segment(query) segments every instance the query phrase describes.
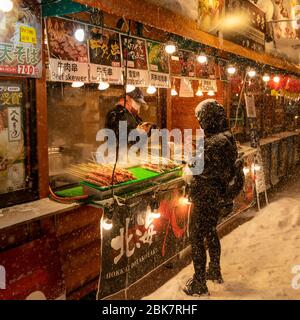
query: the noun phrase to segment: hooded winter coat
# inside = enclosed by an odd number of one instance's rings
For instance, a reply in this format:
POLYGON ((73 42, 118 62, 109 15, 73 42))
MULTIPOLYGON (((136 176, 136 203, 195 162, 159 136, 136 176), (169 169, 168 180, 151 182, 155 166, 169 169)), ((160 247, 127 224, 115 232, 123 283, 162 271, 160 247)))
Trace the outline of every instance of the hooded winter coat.
POLYGON ((204 155, 202 155, 204 159, 204 169, 201 175, 194 176, 191 183, 190 192, 191 199, 195 205, 206 206, 213 208, 217 211, 226 203, 226 195, 230 181, 232 180, 235 174, 235 163, 238 156, 237 147, 233 136, 229 129, 224 109, 216 100, 205 100, 195 110, 196 115, 201 127, 204 131, 204 155))

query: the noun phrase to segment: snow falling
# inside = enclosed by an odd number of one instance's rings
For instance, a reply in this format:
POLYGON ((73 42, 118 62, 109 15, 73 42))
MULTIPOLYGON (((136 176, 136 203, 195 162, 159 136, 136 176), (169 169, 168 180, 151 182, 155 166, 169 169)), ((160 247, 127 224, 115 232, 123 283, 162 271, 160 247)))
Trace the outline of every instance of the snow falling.
POLYGON ((256 213, 253 219, 239 227, 221 240, 222 250, 221 266, 225 283, 221 285, 207 281, 211 296, 207 297, 196 298, 185 295, 182 290, 186 282, 193 275, 193 268, 192 264, 185 268, 175 277, 145 299, 154 299, 158 300, 171 299, 183 300, 196 299, 218 299, 222 300, 233 299, 281 299, 300 299, 300 282, 299 277, 300 261, 300 181, 299 174, 294 183, 290 183, 287 189, 276 194, 276 198, 271 199, 270 205, 261 211, 256 213))

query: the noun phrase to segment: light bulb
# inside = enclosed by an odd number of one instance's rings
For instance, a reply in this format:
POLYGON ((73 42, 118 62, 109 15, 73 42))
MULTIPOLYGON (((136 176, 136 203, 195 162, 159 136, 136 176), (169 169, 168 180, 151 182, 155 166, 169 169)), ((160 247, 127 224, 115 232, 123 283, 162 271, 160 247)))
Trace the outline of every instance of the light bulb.
POLYGON ((243 169, 244 175, 248 175, 250 171, 251 170, 247 167, 244 167, 243 169))
POLYGON ((233 66, 229 66, 227 69, 228 74, 232 75, 236 73, 236 68, 233 66))
POLYGON ((83 42, 85 37, 85 33, 84 29, 81 28, 76 30, 74 35, 76 40, 80 42, 83 42))
POLYGON ((113 226, 112 220, 107 218, 104 218, 102 221, 102 225, 103 229, 107 230, 111 230, 113 226))
POLYGON ((84 82, 73 82, 72 85, 73 88, 78 88, 83 86, 84 84, 84 82))
POLYGON ((176 51, 176 47, 173 43, 169 43, 165 45, 165 49, 166 53, 170 54, 170 55, 175 53, 176 51))
POLYGON ((207 63, 208 60, 206 55, 203 53, 201 53, 201 54, 197 56, 197 61, 201 64, 203 64, 207 63))
POLYGON ((131 84, 127 84, 126 87, 126 93, 129 93, 135 90, 136 87, 135 86, 131 84))
POLYGON ((10 12, 13 8, 13 2, 10 0, 1 0, 0 3, 0 10, 4 12, 10 12))
POLYGON ((270 80, 270 76, 267 74, 266 73, 263 77, 263 81, 265 82, 269 82, 270 80))
POLYGON ((98 89, 102 91, 108 89, 110 86, 111 85, 107 82, 101 81, 99 83, 98 89))
POLYGON ((150 85, 147 89, 147 93, 151 95, 152 94, 153 94, 157 91, 156 87, 150 85))
POLYGON ((248 72, 248 76, 252 78, 254 78, 256 75, 256 71, 254 70, 249 70, 248 72))
POLYGON ((183 198, 179 198, 181 199, 179 200, 181 205, 187 205, 191 204, 191 203, 187 197, 181 197, 183 198))
POLYGON ((172 88, 171 91, 171 95, 173 96, 177 96, 178 94, 175 88, 172 88))
POLYGON ((151 214, 152 218, 157 219, 159 219, 161 216, 160 212, 159 212, 156 210, 153 211, 155 212, 151 212, 151 214))
POLYGON ((198 97, 203 96, 203 93, 201 89, 199 88, 197 92, 196 91, 196 96, 200 96, 198 97))
POLYGON ((279 83, 280 81, 280 77, 278 76, 274 76, 273 80, 275 83, 279 83))
POLYGON ((215 96, 215 92, 211 90, 210 91, 209 90, 207 94, 209 95, 207 96, 215 96))

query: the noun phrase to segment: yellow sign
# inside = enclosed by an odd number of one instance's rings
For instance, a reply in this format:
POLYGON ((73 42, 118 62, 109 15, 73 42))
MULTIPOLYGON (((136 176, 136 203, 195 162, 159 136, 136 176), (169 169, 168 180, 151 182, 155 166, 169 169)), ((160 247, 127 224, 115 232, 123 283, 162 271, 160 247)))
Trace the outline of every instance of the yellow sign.
POLYGON ((33 27, 24 26, 20 26, 20 42, 27 43, 37 44, 37 40, 36 31, 33 27))

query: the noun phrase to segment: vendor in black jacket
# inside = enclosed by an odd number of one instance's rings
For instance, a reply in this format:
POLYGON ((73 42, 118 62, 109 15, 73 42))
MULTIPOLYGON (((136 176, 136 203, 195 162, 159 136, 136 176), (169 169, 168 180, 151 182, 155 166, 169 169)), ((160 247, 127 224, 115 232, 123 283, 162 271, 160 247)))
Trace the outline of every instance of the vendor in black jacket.
POLYGON ((127 133, 129 134, 131 130, 137 129, 141 129, 149 133, 151 129, 151 123, 143 122, 139 115, 140 113, 140 109, 142 105, 146 105, 143 94, 139 88, 135 88, 135 90, 131 92, 126 94, 126 102, 124 106, 124 98, 121 99, 111 111, 107 113, 106 120, 106 128, 111 129, 116 133, 117 139, 119 136, 119 121, 127 121, 127 133))
POLYGON ((220 265, 221 247, 216 228, 218 219, 226 201, 226 195, 228 186, 235 174, 235 164, 238 154, 235 140, 228 126, 224 108, 216 100, 206 100, 199 104, 195 111, 200 126, 204 131, 204 168, 202 174, 193 176, 190 188, 190 197, 194 205, 190 226, 190 237, 192 248, 192 255, 195 272, 194 277, 187 282, 184 292, 189 295, 198 295, 209 294, 206 284, 206 280, 212 280, 221 283, 223 282, 220 265), (208 271, 206 273, 206 256, 205 239, 207 242, 210 259, 208 271))

